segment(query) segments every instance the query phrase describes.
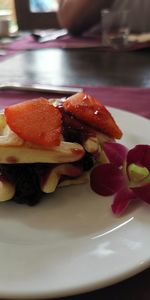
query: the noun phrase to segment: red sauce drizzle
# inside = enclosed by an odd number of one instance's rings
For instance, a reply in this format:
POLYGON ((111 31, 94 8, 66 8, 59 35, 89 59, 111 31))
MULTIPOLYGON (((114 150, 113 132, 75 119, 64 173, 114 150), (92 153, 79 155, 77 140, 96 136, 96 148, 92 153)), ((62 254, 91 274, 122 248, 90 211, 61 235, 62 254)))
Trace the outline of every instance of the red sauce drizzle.
POLYGON ((14 164, 18 163, 18 162, 17 158, 13 156, 9 156, 10 157, 7 157, 6 161, 8 161, 6 162, 10 164, 14 164))

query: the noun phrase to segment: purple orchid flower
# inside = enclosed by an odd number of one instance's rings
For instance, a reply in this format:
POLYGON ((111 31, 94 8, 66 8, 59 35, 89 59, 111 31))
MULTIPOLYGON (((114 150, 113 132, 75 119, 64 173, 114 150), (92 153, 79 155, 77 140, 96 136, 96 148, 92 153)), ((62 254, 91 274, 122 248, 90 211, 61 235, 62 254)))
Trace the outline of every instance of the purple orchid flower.
POLYGON ((106 142, 103 146, 103 151, 106 162, 100 164, 93 169, 90 175, 90 182, 92 190, 99 194, 103 196, 107 196, 114 195, 114 200, 112 204, 112 209, 113 213, 117 215, 123 213, 128 206, 132 200, 142 200, 150 204, 150 145, 136 145, 133 149, 129 150, 124 146, 118 143, 114 143, 106 142))

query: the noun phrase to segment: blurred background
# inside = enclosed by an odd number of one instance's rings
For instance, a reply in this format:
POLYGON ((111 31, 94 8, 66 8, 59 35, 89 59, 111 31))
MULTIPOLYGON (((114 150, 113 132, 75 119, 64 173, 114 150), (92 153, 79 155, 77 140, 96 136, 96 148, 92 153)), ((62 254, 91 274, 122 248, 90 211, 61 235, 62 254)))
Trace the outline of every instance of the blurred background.
POLYGON ((0 20, 2 20, 8 18, 10 19, 10 32, 13 32, 18 30, 31 30, 37 28, 41 29, 55 27, 55 28, 59 27, 58 22, 57 24, 56 16, 55 12, 57 11, 58 5, 59 0, 21 0, 23 1, 17 0, 1 0, 0 3, 0 20), (43 19, 43 14, 45 14, 44 18, 43 19))

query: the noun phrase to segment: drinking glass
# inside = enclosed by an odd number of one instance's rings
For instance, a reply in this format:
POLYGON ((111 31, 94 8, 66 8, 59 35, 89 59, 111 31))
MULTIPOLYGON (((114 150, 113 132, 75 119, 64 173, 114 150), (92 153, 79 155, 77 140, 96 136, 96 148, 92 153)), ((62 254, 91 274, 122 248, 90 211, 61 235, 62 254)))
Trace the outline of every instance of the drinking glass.
POLYGON ((108 10, 104 9, 106 10, 102 10, 101 15, 102 36, 102 45, 108 47, 116 48, 120 48, 127 47, 128 45, 128 37, 130 32, 129 19, 129 10, 118 11, 112 10, 108 10))

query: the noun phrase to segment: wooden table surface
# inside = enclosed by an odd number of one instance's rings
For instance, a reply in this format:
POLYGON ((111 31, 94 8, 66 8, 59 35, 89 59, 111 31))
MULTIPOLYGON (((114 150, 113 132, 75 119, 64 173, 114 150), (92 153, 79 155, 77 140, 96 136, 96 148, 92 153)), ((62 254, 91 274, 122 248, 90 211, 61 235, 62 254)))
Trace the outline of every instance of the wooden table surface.
MULTIPOLYGON (((96 49, 67 50, 55 49, 45 49, 41 50, 35 50, 27 51, 12 57, 0 63, 0 82, 11 82, 16 81, 22 82, 37 83, 57 85, 78 85, 101 86, 125 86, 150 87, 150 50, 145 50, 127 53, 103 53, 96 49)), ((132 299, 139 300, 150 300, 150 269, 148 269, 131 278, 112 286, 85 294, 69 297, 70 300, 99 299, 115 299, 128 300, 132 299)))
POLYGON ((150 51, 146 50, 126 53, 107 53, 101 52, 97 49, 66 50, 56 49, 44 49, 40 50, 33 50, 22 53, 6 60, 0 64, 0 81, 21 81, 46 83, 56 85, 87 85, 94 86, 98 85, 107 86, 141 86, 146 87, 150 86, 150 51))

